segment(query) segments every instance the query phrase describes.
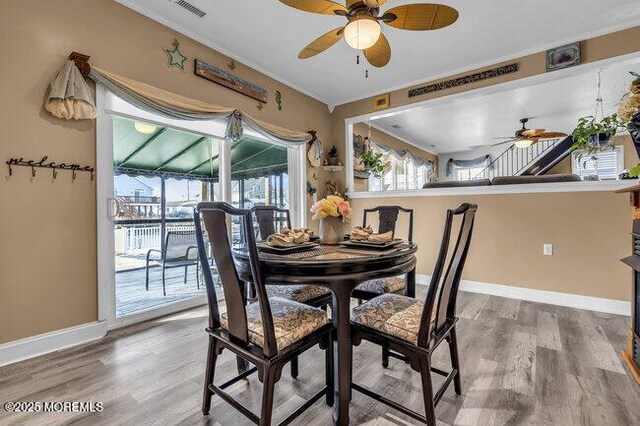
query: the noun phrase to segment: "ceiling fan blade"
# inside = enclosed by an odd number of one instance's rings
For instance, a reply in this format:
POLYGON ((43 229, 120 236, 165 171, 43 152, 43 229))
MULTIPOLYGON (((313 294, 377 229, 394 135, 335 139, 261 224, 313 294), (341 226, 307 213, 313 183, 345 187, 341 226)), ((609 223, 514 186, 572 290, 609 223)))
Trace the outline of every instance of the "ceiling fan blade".
POLYGON ((364 55, 367 60, 372 66, 380 68, 383 67, 389 63, 391 56, 391 49, 388 40, 385 35, 381 33, 379 39, 373 46, 369 48, 364 50, 364 55))
POLYGON ((543 139, 554 139, 567 137, 568 135, 564 133, 560 132, 545 132, 540 134, 536 135, 536 138, 543 139))
POLYGON ((514 140, 514 137, 512 136, 508 137, 495 137, 491 139, 498 140, 514 140))
POLYGON ((459 15, 457 10, 448 6, 437 4, 409 4, 392 8, 386 11, 385 14, 394 14, 397 18, 386 24, 399 29, 412 30, 433 30, 442 28, 451 25, 458 19, 459 15))
POLYGON ((324 51, 332 46, 342 38, 344 34, 344 27, 340 27, 330 31, 319 37, 314 40, 301 50, 298 56, 299 59, 306 59, 314 56, 324 51))
POLYGON ((288 6, 304 11, 313 13, 329 15, 341 14, 346 14, 348 11, 343 5, 329 0, 280 0, 280 2, 288 6))
POLYGON ((521 135, 527 137, 536 137, 546 131, 546 129, 526 129, 521 132, 521 135))

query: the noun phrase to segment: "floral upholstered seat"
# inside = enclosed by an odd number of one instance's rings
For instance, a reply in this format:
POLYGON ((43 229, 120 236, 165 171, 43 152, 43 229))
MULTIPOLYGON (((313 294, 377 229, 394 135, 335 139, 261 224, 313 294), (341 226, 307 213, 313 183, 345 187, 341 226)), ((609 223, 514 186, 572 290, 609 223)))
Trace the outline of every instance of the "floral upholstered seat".
MULTIPOLYGON (((391 293, 376 297, 352 309, 351 317, 351 321, 412 343, 417 345, 417 340, 421 319, 425 304, 423 301, 418 300, 405 296, 391 293)), ((435 311, 430 321, 434 321, 435 311)))
POLYGON ((304 303, 322 296, 328 295, 332 292, 326 287, 315 285, 267 285, 266 288, 268 297, 278 297, 298 302, 304 303))
MULTIPOLYGON (((269 299, 272 315, 278 352, 300 340, 329 322, 326 312, 304 304, 282 298, 274 297, 269 299)), ((260 310, 259 303, 252 303, 246 307, 248 333, 249 341, 254 344, 262 347, 264 343, 264 330, 260 310)), ((228 329, 228 316, 224 312, 221 316, 221 327, 228 329)))
POLYGON ((359 290, 377 294, 394 293, 399 291, 405 288, 406 284, 406 280, 405 276, 395 276, 397 277, 380 278, 369 280, 362 283, 356 287, 356 290, 359 290))

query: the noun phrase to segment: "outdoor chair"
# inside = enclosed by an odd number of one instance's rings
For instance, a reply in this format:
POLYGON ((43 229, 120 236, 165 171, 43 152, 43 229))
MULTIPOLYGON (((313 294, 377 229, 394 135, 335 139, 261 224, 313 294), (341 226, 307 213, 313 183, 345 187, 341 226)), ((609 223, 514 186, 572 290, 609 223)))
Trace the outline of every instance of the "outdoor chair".
POLYGON ((184 283, 187 283, 188 266, 195 266, 196 270, 196 280, 197 288, 200 289, 199 280, 199 264, 197 244, 197 240, 195 231, 169 231, 166 235, 165 242, 163 250, 152 249, 147 252, 146 259, 146 281, 145 285, 147 292, 149 289, 149 273, 150 265, 154 264, 162 268, 162 279, 163 295, 166 295, 166 269, 184 267, 184 283), (157 258, 152 258, 153 253, 157 254, 157 258))

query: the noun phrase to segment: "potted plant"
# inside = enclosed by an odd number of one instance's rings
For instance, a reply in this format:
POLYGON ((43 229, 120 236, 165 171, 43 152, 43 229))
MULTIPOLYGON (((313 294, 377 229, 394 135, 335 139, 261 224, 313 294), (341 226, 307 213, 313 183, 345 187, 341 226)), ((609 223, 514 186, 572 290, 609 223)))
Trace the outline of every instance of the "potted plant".
POLYGON ((336 147, 337 146, 332 146, 328 154, 328 165, 332 166, 336 166, 338 163, 338 151, 336 147))
POLYGON ((575 154, 578 161, 582 162, 584 170, 591 170, 593 174, 585 177, 585 180, 598 180, 597 169, 597 153, 615 149, 614 145, 610 144, 610 140, 618 131, 627 129, 616 113, 603 117, 600 121, 596 120, 594 116, 588 116, 580 118, 576 127, 572 133, 573 143, 570 152, 581 151, 575 154))
POLYGON ((366 172, 372 175, 377 178, 381 178, 385 172, 386 166, 385 162, 383 160, 383 154, 372 150, 365 150, 360 157, 360 162, 363 167, 362 171, 366 172))
POLYGON ((320 221, 320 238, 323 243, 335 245, 340 243, 344 239, 343 223, 350 221, 352 211, 349 202, 337 195, 328 195, 327 197, 318 201, 311 207, 312 219, 320 221))

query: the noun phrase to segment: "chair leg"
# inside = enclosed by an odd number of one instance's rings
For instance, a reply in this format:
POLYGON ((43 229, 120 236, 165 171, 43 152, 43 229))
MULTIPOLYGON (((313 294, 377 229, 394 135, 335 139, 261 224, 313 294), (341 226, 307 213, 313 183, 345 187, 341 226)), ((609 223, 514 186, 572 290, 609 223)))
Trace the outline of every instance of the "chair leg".
POLYGON ((388 347, 384 347, 383 345, 382 350, 382 367, 385 369, 387 369, 389 365, 389 353, 390 351, 388 347))
POLYGON ((147 292, 149 289, 149 263, 147 260, 146 267, 146 275, 145 288, 147 292))
POLYGON ((450 331, 449 345, 452 367, 457 370, 457 374, 454 378, 454 388, 457 395, 461 395, 462 391, 461 384, 461 377, 459 355, 458 351, 457 336, 455 326, 450 331))
POLYGON ((333 338, 331 333, 328 339, 328 344, 325 350, 325 368, 327 393, 325 397, 325 401, 327 406, 333 406, 334 402, 334 386, 333 363, 333 338))
POLYGON ((162 279, 163 295, 166 296, 166 292, 165 275, 165 268, 163 264, 162 271, 162 279))
POLYGON ((200 274, 199 263, 200 262, 196 263, 196 278, 197 288, 199 291, 200 287, 199 283, 200 281, 200 274))
POLYGON ((291 376, 293 379, 297 379, 298 378, 299 370, 298 357, 296 356, 291 360, 290 365, 291 372, 291 376))
POLYGON ((209 336, 209 342, 206 367, 203 396, 202 409, 203 416, 209 414, 213 393, 208 386, 213 383, 217 358, 217 341, 213 337, 209 336))
POLYGON ((187 276, 188 270, 188 266, 185 266, 184 269, 185 269, 184 278, 184 284, 188 283, 187 282, 187 276))
POLYGON ((259 426, 270 426, 271 424, 275 385, 275 370, 276 366, 265 367, 261 412, 259 426))
POLYGON ((427 421, 427 425, 432 426, 436 426, 436 422, 432 383, 431 379, 430 364, 429 360, 425 360, 420 362, 421 378, 423 394, 424 403, 425 407, 425 416, 427 421))
POLYGON ((236 360, 237 374, 241 374, 247 371, 250 367, 250 365, 248 361, 247 361, 243 358, 239 356, 236 356, 236 360))

